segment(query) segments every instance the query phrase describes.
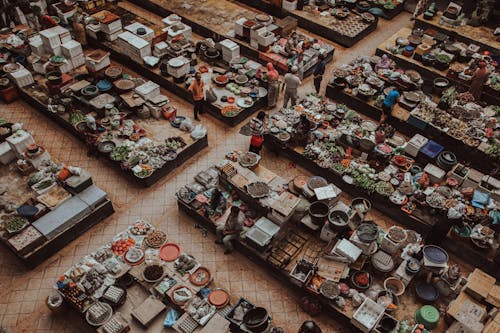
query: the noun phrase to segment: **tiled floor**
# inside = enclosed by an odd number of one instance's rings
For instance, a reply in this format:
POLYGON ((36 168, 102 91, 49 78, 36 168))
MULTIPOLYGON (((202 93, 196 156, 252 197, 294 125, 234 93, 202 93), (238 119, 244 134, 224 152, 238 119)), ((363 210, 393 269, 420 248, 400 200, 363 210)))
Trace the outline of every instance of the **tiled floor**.
MULTIPOLYGON (((187 252, 198 258, 215 273, 214 279, 227 288, 231 293, 242 296, 270 310, 275 323, 286 328, 286 332, 297 332, 299 325, 309 317, 297 306, 298 295, 282 287, 281 283, 248 259, 237 253, 225 257, 222 247, 215 245, 213 234, 203 238, 200 230, 194 228, 192 219, 178 212, 173 192, 191 180, 195 174, 221 160, 226 153, 234 149, 246 149, 249 139, 238 134, 238 128, 229 128, 208 116, 203 116, 202 124, 208 128, 209 147, 189 161, 181 168, 149 189, 138 188, 124 179, 118 170, 112 167, 108 161, 88 158, 84 146, 60 127, 23 102, 16 102, 9 105, 0 105, 0 117, 13 122, 21 122, 34 136, 38 143, 45 147, 55 159, 70 164, 83 167, 92 173, 95 183, 108 193, 116 209, 115 214, 77 239, 33 270, 28 270, 4 246, 0 247, 0 323, 16 332, 89 332, 93 331, 72 310, 61 316, 52 316, 45 305, 45 300, 58 276, 84 255, 107 241, 117 232, 123 229, 137 218, 142 217, 151 221, 158 227, 167 232, 169 239, 179 242, 187 252)), ((347 62, 359 55, 371 55, 378 44, 403 26, 410 26, 409 14, 403 13, 391 22, 380 20, 378 29, 351 49, 345 49, 337 45, 334 64, 347 62)), ((263 164, 270 169, 288 177, 307 172, 291 164, 286 160, 263 151, 263 164)), ((327 314, 316 319, 322 327, 324 332, 349 332, 327 314)), ((167 92, 172 101, 179 109, 181 114, 191 114, 191 106, 167 92)), ((313 90, 312 78, 308 78, 300 89, 302 94, 313 90)), ((334 65, 329 64, 327 74, 334 65)), ((374 218, 383 218, 379 213, 374 218)), ((325 84, 330 75, 326 75, 325 84)))

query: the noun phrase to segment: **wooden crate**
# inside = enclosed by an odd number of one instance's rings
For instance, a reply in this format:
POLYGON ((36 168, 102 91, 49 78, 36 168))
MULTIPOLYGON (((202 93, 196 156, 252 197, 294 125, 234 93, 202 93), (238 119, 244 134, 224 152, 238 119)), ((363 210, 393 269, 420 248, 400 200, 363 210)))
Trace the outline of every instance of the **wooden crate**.
POLYGON ((467 284, 465 286, 465 291, 470 295, 476 299, 480 301, 484 300, 488 295, 495 284, 496 280, 495 278, 487 274, 481 270, 476 268, 473 272, 469 275, 467 284))
MULTIPOLYGON (((487 296, 485 301, 495 307, 500 308, 500 285, 494 285, 487 296)), ((497 316, 499 319, 500 322, 500 316, 497 316)))

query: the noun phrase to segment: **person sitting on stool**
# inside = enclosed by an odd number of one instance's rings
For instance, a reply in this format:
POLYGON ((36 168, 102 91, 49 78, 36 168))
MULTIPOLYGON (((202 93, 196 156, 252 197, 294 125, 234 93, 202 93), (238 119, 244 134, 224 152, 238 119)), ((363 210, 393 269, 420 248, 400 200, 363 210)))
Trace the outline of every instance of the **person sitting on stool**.
POLYGON ((243 229, 243 225, 244 215, 240 213, 240 209, 236 206, 232 206, 230 213, 224 225, 218 226, 216 230, 216 239, 215 243, 219 244, 223 244, 225 249, 224 254, 230 254, 234 249, 232 242, 238 238, 240 233, 243 229))
POLYGON ((400 97, 400 94, 397 88, 394 88, 386 97, 382 105, 382 111, 380 120, 379 124, 381 125, 382 124, 391 116, 392 110, 394 106, 398 101, 400 97))

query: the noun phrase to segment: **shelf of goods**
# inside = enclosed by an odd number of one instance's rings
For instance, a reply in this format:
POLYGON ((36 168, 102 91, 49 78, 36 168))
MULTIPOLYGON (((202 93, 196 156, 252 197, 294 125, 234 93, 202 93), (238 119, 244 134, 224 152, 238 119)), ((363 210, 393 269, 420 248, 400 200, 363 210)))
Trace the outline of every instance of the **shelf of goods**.
MULTIPOLYGON (((131 2, 148 10, 164 17, 174 14, 181 18, 183 22, 191 27, 195 33, 205 38, 213 38, 216 42, 227 38, 239 45, 241 54, 249 58, 258 59, 262 64, 266 64, 269 60, 270 49, 273 44, 274 36, 280 36, 286 39, 297 26, 296 20, 277 20, 262 12, 248 9, 230 1, 210 0, 201 5, 193 0, 183 1, 177 0, 173 1, 153 0, 132 0, 131 2), (238 23, 244 21, 253 24, 246 28, 248 35, 238 34, 238 30, 245 29, 238 23), (195 14, 191 9, 195 5, 203 15, 195 14), (257 36, 257 30, 265 31, 265 34, 257 36), (250 31, 255 32, 255 38, 250 38, 250 31)), ((320 44, 327 61, 332 61, 334 52, 334 46, 320 40, 320 44)), ((304 77, 311 75, 318 58, 313 56, 307 70, 303 71, 304 77)), ((309 51, 312 55, 317 52, 310 47, 309 51)), ((294 57, 286 57, 289 62, 294 57)), ((308 35, 300 31, 301 35, 308 35)), ((312 40, 312 36, 305 36, 312 40)), ((276 57, 281 56, 277 52, 276 57)), ((304 58, 309 57, 306 53, 304 58)))
MULTIPOLYGON (((0 179, 2 179, 0 189, 1 242, 28 266, 32 268, 43 262, 93 226, 99 223, 114 212, 113 206, 106 193, 94 184, 91 175, 83 169, 58 163, 52 160, 48 151, 36 143, 30 133, 25 130, 13 130, 13 134, 0 140, 0 179)), ((2 128, 13 125, 7 122, 2 128)))
MULTIPOLYGON (((233 242, 237 249, 267 269, 271 274, 291 288, 308 296, 301 300, 301 307, 312 316, 321 308, 334 318, 357 329, 369 331, 391 318, 402 325, 414 324, 404 320, 409 311, 417 310, 420 306, 410 291, 414 288, 419 289, 425 282, 426 272, 444 264, 449 260, 446 251, 436 246, 424 246, 417 232, 394 226, 387 230, 364 220, 370 208, 370 201, 360 198, 353 200, 351 204, 344 203, 339 189, 322 177, 299 176, 292 181, 284 179, 258 164, 258 160, 250 153, 228 155, 229 159, 196 175, 194 181, 183 187, 177 192, 179 209, 212 231, 224 225, 231 206, 239 206, 239 220, 244 229, 233 242), (379 284, 395 295, 399 305, 382 304, 384 290, 371 291, 370 286, 379 284), (418 252, 423 248, 424 257, 422 261, 406 256, 414 250, 418 252), (373 312, 366 317, 367 308, 373 308, 373 312), (441 262, 432 269, 432 260, 441 262), (213 193, 218 193, 216 201, 212 202, 213 193), (361 294, 372 295, 365 300, 361 294), (428 254, 432 257, 431 261, 426 261, 428 254), (406 270, 409 261, 411 267, 406 270)), ((440 297, 440 302, 448 303, 458 295, 458 288, 440 297)), ((458 270, 458 275, 453 275, 453 283, 463 281, 458 267, 448 262, 453 271, 458 270)), ((435 318, 434 324, 443 323, 442 318, 435 318)))
POLYGON ((353 111, 344 106, 331 103, 320 103, 318 98, 311 94, 297 107, 280 112, 271 116, 270 133, 265 136, 265 144, 270 150, 287 157, 308 170, 321 175, 353 197, 370 197, 374 208, 378 209, 396 221, 420 233, 426 242, 436 244, 449 243, 446 238, 452 226, 464 223, 471 227, 485 225, 488 236, 476 234, 463 237, 463 245, 469 249, 467 256, 463 255, 464 260, 476 264, 480 263, 481 267, 490 272, 495 272, 494 266, 500 259, 499 252, 496 248, 492 231, 498 197, 498 181, 492 177, 458 163, 451 168, 442 159, 451 154, 434 142, 417 135, 407 142, 389 126, 378 127, 374 122, 365 120, 353 111), (300 114, 306 115, 306 125, 300 125, 300 114), (458 215, 451 212, 462 206, 466 207, 458 215), (303 134, 301 126, 316 129, 303 134), (474 245, 477 237, 486 244, 474 245), (447 171, 435 165, 445 167, 447 171))
POLYGON ((306 6, 301 10, 281 7, 264 0, 250 1, 252 0, 237 0, 244 4, 265 12, 281 19, 290 18, 297 20, 299 26, 304 29, 313 32, 322 37, 346 47, 350 47, 369 35, 377 27, 379 15, 390 20, 403 10, 403 4, 398 4, 392 9, 384 9, 383 6, 377 3, 370 8, 365 8, 355 7, 355 3, 347 3, 348 7, 343 4, 335 6, 326 4, 320 7, 312 6, 306 6))
POLYGON ((433 86, 425 86, 424 81, 418 72, 413 70, 399 67, 375 70, 379 56, 361 58, 348 64, 335 69, 333 79, 327 86, 326 95, 336 101, 343 103, 352 108, 375 120, 379 120, 382 112, 382 103, 386 95, 394 88, 398 88, 401 95, 399 101, 394 107, 388 122, 407 136, 422 135, 453 151, 459 159, 464 161, 470 166, 495 177, 495 171, 498 167, 498 155, 495 151, 499 144, 494 134, 495 126, 494 115, 498 107, 494 105, 483 106, 472 99, 469 93, 458 93, 455 87, 446 82, 436 81, 433 86))
POLYGON ((227 290, 214 281, 211 271, 193 256, 183 251, 182 244, 178 244, 162 231, 143 219, 139 219, 128 228, 114 236, 110 243, 85 256, 76 264, 63 273, 54 286, 55 292, 49 296, 48 305, 55 312, 59 312, 66 305, 81 313, 89 325, 95 327, 98 332, 118 332, 135 331, 146 328, 159 331, 169 326, 178 333, 191 332, 222 332, 231 328, 233 331, 250 322, 242 316, 249 311, 265 312, 267 326, 272 327, 272 320, 266 310, 241 297, 236 303, 227 290))

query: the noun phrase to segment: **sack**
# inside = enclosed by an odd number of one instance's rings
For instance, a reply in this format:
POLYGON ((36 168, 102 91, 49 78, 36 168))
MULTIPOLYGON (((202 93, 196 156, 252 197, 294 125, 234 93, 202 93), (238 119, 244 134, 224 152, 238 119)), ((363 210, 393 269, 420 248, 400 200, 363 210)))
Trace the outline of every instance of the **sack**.
POLYGON ((187 132, 191 132, 193 129, 193 124, 191 119, 187 117, 181 122, 181 123, 179 127, 180 130, 187 132))
POLYGON ((201 125, 197 125, 191 133, 191 137, 195 140, 201 139, 201 138, 205 137, 206 133, 207 132, 205 128, 204 129, 201 125))
POLYGON ((207 90, 205 100, 210 103, 217 101, 217 96, 214 91, 211 87, 207 90))

